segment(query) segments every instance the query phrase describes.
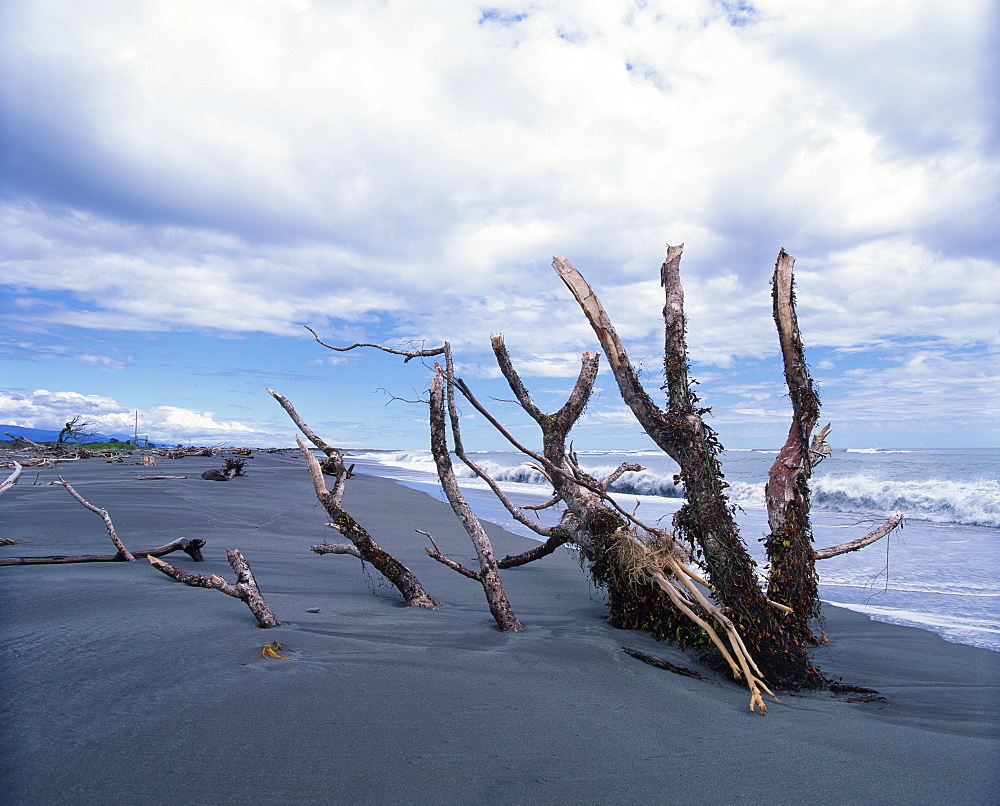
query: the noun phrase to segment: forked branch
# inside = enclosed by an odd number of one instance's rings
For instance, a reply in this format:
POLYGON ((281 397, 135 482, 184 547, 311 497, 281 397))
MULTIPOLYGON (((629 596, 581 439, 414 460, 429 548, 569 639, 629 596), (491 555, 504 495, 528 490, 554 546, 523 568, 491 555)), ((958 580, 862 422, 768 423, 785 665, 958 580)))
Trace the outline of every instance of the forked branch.
POLYGON ((280 626, 279 622, 263 598, 249 565, 241 553, 235 549, 227 549, 227 558, 237 577, 236 583, 232 583, 217 575, 205 576, 187 573, 153 556, 148 557, 150 563, 158 570, 175 581, 191 586, 214 589, 243 601, 249 608, 257 620, 260 627, 265 628, 280 626))

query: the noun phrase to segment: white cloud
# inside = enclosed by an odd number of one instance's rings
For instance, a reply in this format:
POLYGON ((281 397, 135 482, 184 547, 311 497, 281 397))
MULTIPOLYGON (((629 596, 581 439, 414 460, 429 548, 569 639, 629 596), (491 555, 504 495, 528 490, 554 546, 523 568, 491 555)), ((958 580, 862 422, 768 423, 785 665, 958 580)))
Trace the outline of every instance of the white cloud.
MULTIPOLYGON (((58 429, 63 423, 76 416, 89 423, 91 429, 109 435, 116 433, 132 434, 135 428, 136 412, 127 409, 110 397, 67 391, 53 391, 39 389, 28 395, 0 391, 0 420, 9 424, 29 428, 58 429)), ((164 440, 200 444, 246 440, 254 442, 256 437, 264 439, 273 435, 242 423, 218 419, 213 412, 191 410, 172 406, 159 406, 138 411, 140 435, 146 435, 153 442, 164 440)))
MULTIPOLYGON (((594 337, 548 265, 552 254, 565 255, 593 282, 636 360, 652 375, 659 373, 662 346, 658 268, 664 242, 684 242, 690 349, 701 375, 773 356, 775 345, 767 281, 780 246, 798 257, 800 318, 808 347, 827 348, 821 368, 836 374, 879 349, 895 367, 914 346, 980 349, 996 340, 1000 155, 990 113, 995 96, 995 22, 990 3, 756 0, 752 5, 696 0, 498 2, 489 11, 454 0, 402 5, 298 0, 260 5, 180 0, 117 1, 11 0, 0 35, 0 112, 5 118, 0 270, 18 332, 50 325, 93 330, 254 332, 296 337, 310 323, 332 340, 451 339, 470 376, 495 377, 488 334, 503 331, 524 375, 572 377, 594 337)), ((129 359, 81 349, 79 359, 114 369, 129 359)), ((950 354, 941 383, 967 376, 963 356, 950 354)))

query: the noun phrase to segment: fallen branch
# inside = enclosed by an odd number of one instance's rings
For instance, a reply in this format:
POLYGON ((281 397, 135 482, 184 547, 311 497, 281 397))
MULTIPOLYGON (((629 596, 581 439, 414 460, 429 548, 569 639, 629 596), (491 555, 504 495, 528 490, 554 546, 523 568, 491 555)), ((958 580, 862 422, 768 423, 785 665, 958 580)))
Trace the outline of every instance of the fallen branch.
POLYGON ((188 586, 216 589, 225 594, 241 600, 247 605, 257 620, 260 627, 265 628, 280 626, 279 622, 262 597, 249 565, 241 553, 236 549, 227 549, 227 558, 237 577, 236 583, 231 583, 216 574, 209 577, 188 573, 152 556, 148 557, 150 563, 165 575, 188 586))
MULTIPOLYGON (((62 564, 101 562, 125 562, 125 558, 120 554, 112 555, 79 555, 75 556, 61 555, 30 557, 16 557, 0 558, 0 566, 27 565, 62 564)), ((196 562, 204 562, 201 550, 207 541, 200 538, 178 538, 172 542, 156 548, 144 551, 138 551, 133 554, 133 558, 158 557, 180 550, 188 554, 196 562)))
POLYGON ((903 516, 902 512, 897 512, 882 525, 863 537, 834 546, 816 550, 814 552, 816 560, 826 559, 843 554, 855 551, 870 545, 903 525, 903 516))

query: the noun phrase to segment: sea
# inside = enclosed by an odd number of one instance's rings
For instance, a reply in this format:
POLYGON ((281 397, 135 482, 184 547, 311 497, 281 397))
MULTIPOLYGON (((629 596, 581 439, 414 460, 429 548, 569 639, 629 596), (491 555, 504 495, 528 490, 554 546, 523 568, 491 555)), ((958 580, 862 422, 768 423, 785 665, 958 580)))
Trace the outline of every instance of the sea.
MULTIPOLYGON (((810 482, 814 544, 818 548, 835 545, 863 536, 896 512, 904 514, 904 526, 865 549, 817 562, 822 600, 831 604, 867 614, 871 619, 934 631, 949 641, 1000 651, 1000 449, 885 450, 873 449, 836 450, 815 468, 810 482)), ((673 482, 679 468, 664 453, 653 451, 578 451, 580 465, 595 477, 604 478, 624 462, 640 464, 645 470, 625 473, 610 489, 619 504, 645 523, 669 528, 673 514, 683 502, 683 491, 673 482)), ((720 457, 742 537, 762 570, 766 563, 762 542, 768 531, 763 486, 778 450, 728 450, 720 457)), ((373 451, 352 453, 349 459, 363 472, 388 478, 444 500, 429 451, 373 451)), ((538 504, 550 499, 551 487, 542 474, 528 465, 523 455, 511 452, 477 452, 468 455, 493 476, 516 505, 538 504)), ((537 535, 511 518, 487 486, 456 458, 455 467, 461 489, 479 518, 536 540, 537 535)), ((558 507, 536 514, 545 526, 559 521, 558 507)))

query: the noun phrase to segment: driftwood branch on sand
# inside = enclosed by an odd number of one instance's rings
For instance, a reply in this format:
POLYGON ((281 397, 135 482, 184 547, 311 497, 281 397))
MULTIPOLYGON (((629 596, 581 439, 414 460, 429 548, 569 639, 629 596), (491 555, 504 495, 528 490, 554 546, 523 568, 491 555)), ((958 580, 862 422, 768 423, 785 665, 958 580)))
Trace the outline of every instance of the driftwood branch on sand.
MULTIPOLYGON (((403 597, 406 605, 436 610, 438 603, 429 596, 413 572, 397 559, 383 550, 370 534, 342 507, 346 483, 352 474, 344 465, 342 453, 318 437, 299 416, 291 402, 274 390, 268 389, 269 394, 278 402, 298 427, 328 458, 325 463, 328 474, 333 476, 334 480, 332 489, 328 487, 324 477, 324 470, 313 452, 297 434, 296 441, 302 455, 305 460, 317 499, 324 506, 332 521, 329 525, 350 541, 357 550, 361 559, 370 564, 395 586, 403 597)), ((354 553, 337 551, 319 551, 318 553, 354 553)))
MULTIPOLYGON (((16 557, 0 558, 0 566, 27 565, 62 564, 101 562, 122 562, 126 559, 120 554, 108 555, 89 555, 65 556, 61 555, 30 557, 16 557)), ((204 558, 201 551, 206 543, 205 539, 181 537, 161 546, 148 550, 134 552, 133 557, 137 559, 147 557, 161 557, 176 551, 182 551, 189 555, 195 562, 203 562, 204 558)))
POLYGON ((256 618, 260 627, 265 628, 280 626, 280 623, 263 598, 247 561, 237 549, 227 549, 227 556, 230 564, 237 576, 237 581, 232 583, 217 575, 206 577, 202 575, 190 574, 153 556, 148 557, 150 563, 158 570, 175 581, 194 587, 200 587, 214 589, 245 602, 256 618))

